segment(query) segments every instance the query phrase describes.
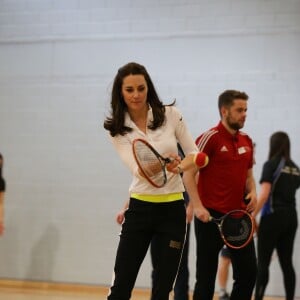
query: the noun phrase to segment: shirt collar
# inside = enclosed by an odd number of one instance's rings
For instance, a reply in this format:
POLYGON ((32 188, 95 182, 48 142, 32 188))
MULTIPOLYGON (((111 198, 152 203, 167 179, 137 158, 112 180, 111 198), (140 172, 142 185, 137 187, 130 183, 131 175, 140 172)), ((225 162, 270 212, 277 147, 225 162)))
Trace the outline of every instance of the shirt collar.
POLYGON ((225 137, 231 140, 234 139, 232 140, 237 140, 240 133, 239 130, 233 135, 227 130, 221 121, 220 121, 218 125, 217 126, 218 130, 223 134, 226 136, 225 137))
MULTIPOLYGON (((125 116, 124 125, 131 128, 135 126, 134 122, 132 121, 128 112, 127 110, 125 113, 125 116)), ((153 113, 152 108, 149 104, 149 108, 147 114, 147 125, 149 125, 152 121, 153 123, 153 113)))

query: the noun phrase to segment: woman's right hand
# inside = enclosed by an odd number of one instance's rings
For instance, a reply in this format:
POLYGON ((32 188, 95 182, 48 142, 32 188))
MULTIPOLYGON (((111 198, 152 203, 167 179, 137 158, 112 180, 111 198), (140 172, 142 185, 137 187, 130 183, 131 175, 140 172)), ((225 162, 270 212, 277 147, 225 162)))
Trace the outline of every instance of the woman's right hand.
POLYGON ((122 224, 125 218, 124 213, 125 215, 125 210, 121 210, 121 211, 117 213, 116 218, 116 222, 120 225, 122 224))
POLYGON ((180 173, 180 169, 178 169, 178 165, 179 165, 181 161, 181 157, 177 154, 173 153, 167 153, 169 154, 165 154, 164 157, 167 157, 171 159, 171 161, 170 162, 166 164, 166 169, 170 172, 177 174, 180 173))

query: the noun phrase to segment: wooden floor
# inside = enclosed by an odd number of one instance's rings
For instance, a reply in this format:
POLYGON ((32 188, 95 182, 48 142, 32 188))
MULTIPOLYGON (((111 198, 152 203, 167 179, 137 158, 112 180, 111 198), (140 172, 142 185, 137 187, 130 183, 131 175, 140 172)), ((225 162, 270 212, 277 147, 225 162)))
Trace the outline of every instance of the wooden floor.
MULTIPOLYGON (((77 285, 71 285, 47 283, 35 283, 8 281, 0 281, 0 300, 72 300, 105 300, 107 295, 108 289, 107 287, 92 287, 77 285)), ((131 300, 150 300, 150 294, 149 290, 135 289, 132 296, 131 300)), ((284 300, 284 298, 278 297, 265 297, 264 300, 284 300)), ((214 296, 214 300, 218 300, 218 296, 214 296)), ((174 299, 171 296, 170 299, 174 299)))
MULTIPOLYGON (((51 291, 44 291, 31 289, 21 290, 2 288, 0 288, 0 300, 72 300, 70 299, 77 300, 105 300, 107 295, 106 291, 98 293, 87 293, 77 292, 73 293, 71 292, 55 291, 49 290, 51 291)), ((150 294, 146 291, 138 291, 133 294, 132 300, 150 300, 150 294)), ((278 298, 265 297, 264 300, 284 300, 284 298, 278 298)), ((218 300, 218 296, 214 296, 214 300, 218 300)))

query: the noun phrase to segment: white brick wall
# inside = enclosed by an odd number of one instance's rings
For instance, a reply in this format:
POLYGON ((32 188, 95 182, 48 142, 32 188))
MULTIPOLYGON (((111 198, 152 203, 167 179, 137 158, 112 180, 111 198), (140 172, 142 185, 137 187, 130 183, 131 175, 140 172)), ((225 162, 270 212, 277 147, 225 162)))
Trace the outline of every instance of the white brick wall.
MULTIPOLYGON (((165 104, 176 98, 178 106, 182 111, 194 136, 218 123, 217 97, 225 88, 243 89, 250 95, 248 120, 245 128, 257 143, 257 164, 254 170, 258 181, 262 165, 267 156, 269 135, 276 130, 286 130, 291 137, 293 158, 300 163, 299 119, 300 111, 299 96, 300 72, 300 0, 269 0, 263 1, 215 0, 55 0, 1 0, 0 5, 0 149, 5 158, 4 173, 8 187, 6 198, 6 234, 0 241, 0 277, 98 284, 110 284, 119 228, 113 219, 126 198, 130 176, 112 148, 102 127, 104 118, 109 108, 109 95, 113 77, 120 66, 132 60, 145 64, 152 77, 165 104)), ((276 258, 272 264, 268 294, 284 295, 282 278, 276 258)), ((138 286, 150 286, 150 263, 147 257, 137 281, 138 286)), ((191 255, 191 288, 194 282, 195 264, 194 240, 192 232, 191 255)), ((299 252, 300 242, 298 233, 294 254, 299 252)), ((294 255, 297 273, 300 268, 300 259, 294 255)), ((299 297, 300 289, 298 282, 296 291, 299 297)))

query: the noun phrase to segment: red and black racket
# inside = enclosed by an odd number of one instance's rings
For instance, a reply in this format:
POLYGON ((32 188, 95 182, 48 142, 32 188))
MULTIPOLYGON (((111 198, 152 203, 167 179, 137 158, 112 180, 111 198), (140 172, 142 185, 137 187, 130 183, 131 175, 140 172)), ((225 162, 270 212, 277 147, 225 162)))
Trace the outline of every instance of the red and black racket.
MULTIPOLYGON (((167 164, 173 161, 173 158, 164 157, 149 143, 143 139, 135 139, 132 144, 133 152, 136 161, 144 177, 154 186, 159 188, 165 185, 167 181, 174 177, 174 174, 167 179, 166 166, 167 164)), ((180 173, 189 169, 194 166, 201 168, 205 167, 208 163, 209 160, 207 155, 203 152, 196 152, 188 155, 181 161, 175 174, 180 173)))
POLYGON ((222 238, 225 244, 229 247, 235 249, 239 249, 245 247, 252 239, 255 228, 254 218, 245 210, 232 210, 220 218, 210 217, 210 221, 217 224, 222 238))
POLYGON ((133 153, 140 170, 145 178, 147 179, 149 183, 158 188, 163 187, 167 183, 166 164, 172 162, 172 158, 166 158, 157 152, 151 144, 146 141, 142 139, 135 139, 132 144, 133 153))

